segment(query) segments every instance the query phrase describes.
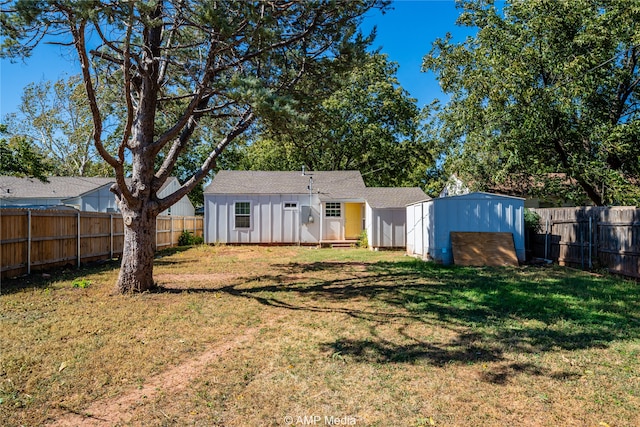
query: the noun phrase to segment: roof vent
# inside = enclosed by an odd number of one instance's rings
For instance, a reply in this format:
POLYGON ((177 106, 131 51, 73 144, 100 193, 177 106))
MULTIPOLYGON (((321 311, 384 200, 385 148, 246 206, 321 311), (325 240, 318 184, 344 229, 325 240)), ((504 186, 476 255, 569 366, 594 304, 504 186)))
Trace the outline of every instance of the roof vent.
POLYGON ((305 176, 305 165, 302 165, 302 176, 305 176))

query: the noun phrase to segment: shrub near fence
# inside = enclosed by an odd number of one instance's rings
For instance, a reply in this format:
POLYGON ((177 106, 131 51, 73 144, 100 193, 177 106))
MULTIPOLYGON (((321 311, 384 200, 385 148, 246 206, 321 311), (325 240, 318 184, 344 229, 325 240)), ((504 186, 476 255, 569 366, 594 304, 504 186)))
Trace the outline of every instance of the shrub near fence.
MULTIPOLYGON (((100 213, 54 210, 1 209, 0 214, 0 245, 1 277, 12 277, 30 273, 31 271, 60 266, 78 266, 85 263, 114 258, 122 253, 124 237, 124 225, 120 214, 100 213)), ((203 236, 203 217, 160 216, 157 220, 156 241, 156 249, 162 249, 176 245, 183 230, 187 230, 198 236, 203 236)))
POLYGON ((534 256, 554 260, 560 264, 587 269, 596 268, 606 268, 612 272, 640 279, 640 209, 633 207, 573 207, 565 208, 531 209, 540 216, 540 230, 535 236, 532 249, 534 256))

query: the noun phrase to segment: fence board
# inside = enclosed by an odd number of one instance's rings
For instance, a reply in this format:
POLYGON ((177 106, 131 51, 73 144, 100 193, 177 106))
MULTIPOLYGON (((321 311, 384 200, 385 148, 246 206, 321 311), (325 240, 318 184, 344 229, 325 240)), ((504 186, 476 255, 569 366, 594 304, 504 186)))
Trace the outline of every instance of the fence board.
MULTIPOLYGON (((96 213, 71 211, 12 209, 1 209, 0 214, 0 245, 1 277, 12 277, 26 274, 30 269, 37 270, 59 266, 76 266, 80 264, 117 257, 122 254, 124 239, 124 224, 120 214, 96 213), (29 229, 29 216, 31 224, 29 229)), ((177 245, 179 237, 185 228, 198 236, 203 236, 204 217, 182 217, 162 216, 157 219, 157 250, 177 245)))
POLYGON ((8 273, 14 274, 26 269, 27 251, 27 233, 28 213, 25 211, 18 214, 5 217, 0 217, 0 239, 3 243, 0 255, 0 261, 3 268, 8 273))
POLYGON ((640 278, 640 209, 633 207, 579 207, 575 208, 559 208, 531 209, 540 216, 540 230, 534 238, 532 249, 534 256, 551 259, 562 265, 586 268, 593 266, 601 266, 613 272, 631 277, 640 278))

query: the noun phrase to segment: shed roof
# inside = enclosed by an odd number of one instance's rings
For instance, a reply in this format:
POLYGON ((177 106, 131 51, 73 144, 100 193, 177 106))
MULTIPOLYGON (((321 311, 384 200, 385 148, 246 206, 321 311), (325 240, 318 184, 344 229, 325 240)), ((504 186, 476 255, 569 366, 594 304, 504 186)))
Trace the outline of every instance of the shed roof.
POLYGON ((309 190, 310 178, 312 178, 312 190, 314 194, 320 194, 324 197, 329 197, 334 199, 363 198, 366 187, 359 171, 317 171, 307 172, 303 175, 300 171, 234 171, 225 170, 217 172, 211 184, 205 189, 204 194, 308 194, 309 190))
POLYGON ((472 192, 466 194, 450 196, 433 199, 434 201, 453 200, 458 200, 462 199, 473 200, 484 199, 484 200, 504 198, 502 199, 510 199, 524 201, 525 199, 521 197, 499 194, 484 192, 472 192))
POLYGON ((365 198, 367 202, 371 207, 376 209, 393 208, 403 208, 410 204, 429 199, 422 189, 415 187, 372 187, 366 189, 365 198))

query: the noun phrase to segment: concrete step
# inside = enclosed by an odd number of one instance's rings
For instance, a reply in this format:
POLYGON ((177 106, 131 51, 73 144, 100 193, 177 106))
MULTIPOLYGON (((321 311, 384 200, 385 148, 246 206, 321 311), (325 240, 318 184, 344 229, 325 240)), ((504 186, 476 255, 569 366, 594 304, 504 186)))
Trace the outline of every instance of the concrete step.
POLYGON ((324 248, 336 248, 336 249, 340 248, 344 249, 353 248, 357 247, 358 240, 346 240, 344 241, 323 241, 320 246, 324 248))

